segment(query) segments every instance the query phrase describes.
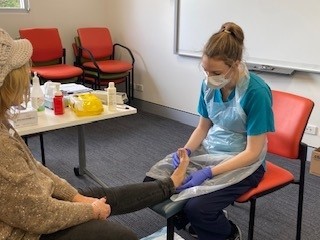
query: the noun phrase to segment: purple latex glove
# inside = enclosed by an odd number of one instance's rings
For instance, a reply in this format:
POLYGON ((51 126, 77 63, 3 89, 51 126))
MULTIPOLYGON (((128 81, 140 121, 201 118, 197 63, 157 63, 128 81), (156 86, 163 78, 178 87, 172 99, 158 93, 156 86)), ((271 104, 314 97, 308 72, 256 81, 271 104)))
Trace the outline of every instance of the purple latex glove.
MULTIPOLYGON (((179 156, 178 151, 177 151, 173 154, 172 159, 172 163, 175 170, 179 165, 180 163, 180 159, 179 156)), ((191 154, 191 150, 187 148, 185 148, 187 152, 188 156, 192 155, 191 154)))
POLYGON ((185 179, 181 186, 176 189, 176 192, 180 192, 188 188, 201 185, 205 180, 213 178, 213 173, 212 175, 211 167, 206 167, 191 174, 185 179))

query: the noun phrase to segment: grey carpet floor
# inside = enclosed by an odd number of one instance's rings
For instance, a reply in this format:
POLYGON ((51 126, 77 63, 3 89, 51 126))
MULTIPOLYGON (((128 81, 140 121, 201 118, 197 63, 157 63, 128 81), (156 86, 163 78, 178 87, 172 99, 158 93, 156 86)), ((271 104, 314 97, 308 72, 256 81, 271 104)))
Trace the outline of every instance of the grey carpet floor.
MULTIPOLYGON (((141 182, 146 172, 152 165, 169 153, 184 145, 194 128, 178 122, 144 112, 138 112, 138 114, 89 124, 85 127, 87 162, 87 168, 109 186, 117 186, 125 184, 141 182)), ((292 185, 258 200, 257 204, 255 234, 255 239, 269 240, 273 239, 282 240, 295 239, 296 210, 297 202, 297 186, 292 185)), ((73 168, 78 166, 77 128, 73 127, 45 133, 44 136, 47 167, 58 175, 67 180, 76 187, 83 187, 96 184, 87 176, 74 176, 73 168)), ((320 178, 307 173, 305 190, 302 235, 302 240, 313 240, 320 239, 320 190, 319 186, 320 178)), ((166 220, 149 209, 144 209, 134 213, 111 217, 111 220, 127 226, 137 233, 138 237, 144 237, 162 228, 166 224, 166 220)), ((245 240, 247 235, 249 204, 237 204, 227 209, 231 219, 241 227, 245 240)), ((39 142, 39 138, 35 136, 29 138, 29 147, 37 159, 41 160, 39 142)), ((286 161, 272 156, 267 156, 274 162, 278 163, 295 172, 297 167, 295 163, 286 161)), ((193 238, 183 231, 177 232, 187 240, 193 238)), ((308 163, 306 171, 310 169, 308 163)))

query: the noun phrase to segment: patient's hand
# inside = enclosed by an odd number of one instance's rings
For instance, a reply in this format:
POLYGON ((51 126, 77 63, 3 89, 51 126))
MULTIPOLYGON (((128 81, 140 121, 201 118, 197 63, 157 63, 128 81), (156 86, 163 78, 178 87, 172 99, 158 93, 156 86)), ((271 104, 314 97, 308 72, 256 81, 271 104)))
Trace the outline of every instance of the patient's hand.
POLYGON ((97 219, 104 220, 110 216, 111 212, 111 207, 110 205, 106 203, 106 198, 100 198, 102 199, 98 199, 92 203, 93 211, 93 215, 95 219, 97 219))

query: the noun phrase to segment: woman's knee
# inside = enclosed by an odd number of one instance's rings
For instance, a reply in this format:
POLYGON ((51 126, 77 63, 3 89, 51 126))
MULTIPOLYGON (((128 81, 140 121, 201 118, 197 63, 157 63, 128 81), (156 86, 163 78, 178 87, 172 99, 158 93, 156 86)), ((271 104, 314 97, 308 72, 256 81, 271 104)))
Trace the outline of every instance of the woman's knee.
POLYGON ((118 223, 112 222, 108 220, 104 220, 106 221, 97 221, 99 222, 96 227, 97 232, 101 232, 101 238, 98 239, 105 240, 105 239, 112 240, 138 240, 138 239, 135 233, 130 229, 118 223))
POLYGON ((184 207, 184 211, 187 216, 189 220, 194 219, 200 219, 203 217, 203 213, 207 211, 206 210, 205 207, 203 203, 199 197, 197 197, 189 199, 184 207))
POLYGON ((125 229, 123 229, 115 235, 117 236, 117 237, 113 239, 122 240, 138 240, 138 238, 136 234, 132 231, 129 229, 123 228, 125 229))
POLYGON ((69 239, 86 240, 138 240, 136 234, 131 230, 120 224, 107 220, 92 220, 87 222, 59 231, 55 233, 41 236, 41 239, 45 240, 58 239, 65 240, 69 239))
POLYGON ((189 199, 185 206, 184 207, 184 211, 191 223, 193 218, 194 219, 198 220, 197 221, 200 219, 207 219, 209 215, 211 219, 215 219, 220 213, 222 209, 218 207, 217 208, 218 204, 212 204, 208 203, 208 199, 206 199, 210 196, 203 195, 205 196, 201 196, 189 199))

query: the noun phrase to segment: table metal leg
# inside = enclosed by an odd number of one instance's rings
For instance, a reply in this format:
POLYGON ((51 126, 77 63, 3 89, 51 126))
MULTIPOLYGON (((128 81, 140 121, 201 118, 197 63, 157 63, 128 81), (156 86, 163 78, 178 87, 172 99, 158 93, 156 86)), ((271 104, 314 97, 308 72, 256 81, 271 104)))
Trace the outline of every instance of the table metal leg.
POLYGON ((42 164, 45 166, 46 164, 45 159, 45 155, 44 144, 43 133, 40 133, 39 135, 40 141, 41 155, 42 160, 42 164))
POLYGON ((74 168, 75 175, 78 176, 87 175, 92 179, 103 187, 107 187, 108 186, 104 183, 87 169, 86 166, 86 157, 85 144, 85 140, 84 125, 78 125, 78 141, 79 161, 79 166, 78 168, 74 168))
POLYGON ((76 128, 78 128, 78 145, 79 163, 79 175, 83 175, 85 174, 86 164, 86 159, 85 144, 84 127, 83 125, 80 125, 76 128))

